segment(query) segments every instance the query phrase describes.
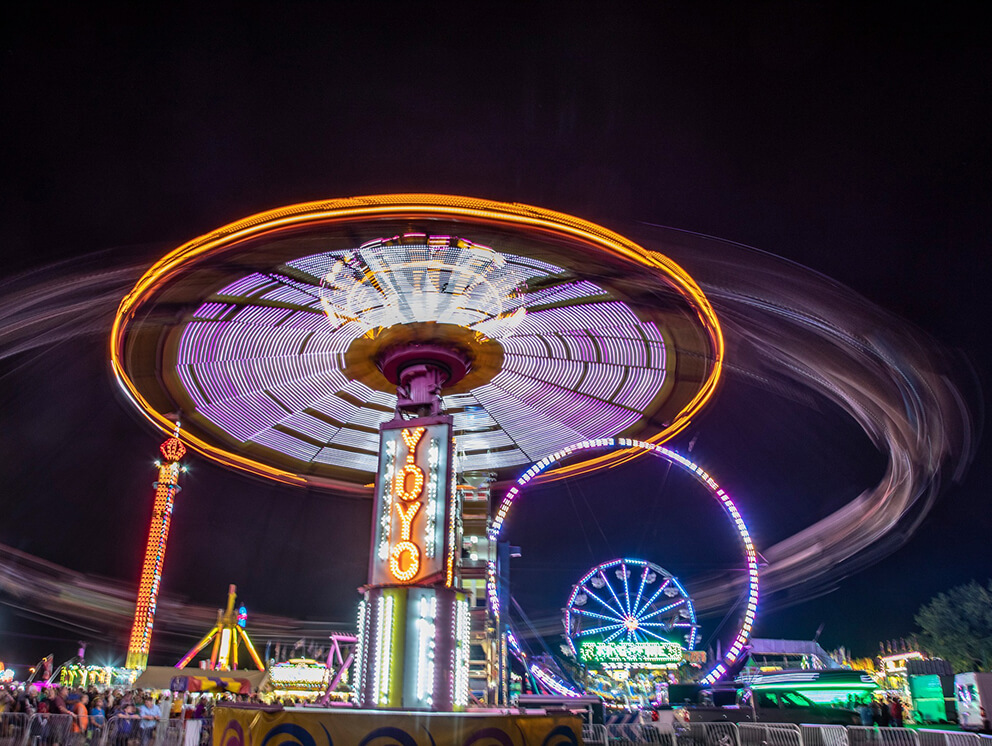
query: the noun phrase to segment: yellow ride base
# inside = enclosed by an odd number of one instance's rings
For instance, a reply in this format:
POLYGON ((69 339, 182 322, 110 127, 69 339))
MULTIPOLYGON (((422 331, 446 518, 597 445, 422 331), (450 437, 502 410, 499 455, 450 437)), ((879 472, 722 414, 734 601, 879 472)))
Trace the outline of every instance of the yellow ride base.
POLYGON ((454 713, 308 708, 275 709, 240 706, 216 706, 214 711, 213 746, 577 746, 582 744, 580 717, 563 713, 543 714, 509 714, 498 711, 485 711, 454 713))

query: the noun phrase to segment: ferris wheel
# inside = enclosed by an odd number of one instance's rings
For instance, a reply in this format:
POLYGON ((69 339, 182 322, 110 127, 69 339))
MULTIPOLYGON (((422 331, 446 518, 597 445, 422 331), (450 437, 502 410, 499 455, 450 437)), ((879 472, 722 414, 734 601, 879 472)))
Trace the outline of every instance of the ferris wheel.
POLYGON ((678 579, 660 566, 642 559, 622 558, 598 565, 587 572, 573 588, 564 611, 563 621, 568 645, 572 653, 581 659, 585 651, 597 644, 624 643, 677 643, 683 650, 693 650, 698 638, 698 626, 692 600, 678 579))

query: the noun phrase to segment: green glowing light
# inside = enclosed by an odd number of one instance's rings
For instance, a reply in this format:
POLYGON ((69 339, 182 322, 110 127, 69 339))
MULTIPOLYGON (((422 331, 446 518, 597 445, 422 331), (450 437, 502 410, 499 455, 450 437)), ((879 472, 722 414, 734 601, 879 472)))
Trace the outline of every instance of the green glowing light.
POLYGON ((684 649, 676 642, 617 642, 613 643, 599 642, 583 642, 580 647, 579 655, 582 662, 609 665, 623 664, 632 666, 643 665, 676 665, 682 662, 684 657, 684 649))

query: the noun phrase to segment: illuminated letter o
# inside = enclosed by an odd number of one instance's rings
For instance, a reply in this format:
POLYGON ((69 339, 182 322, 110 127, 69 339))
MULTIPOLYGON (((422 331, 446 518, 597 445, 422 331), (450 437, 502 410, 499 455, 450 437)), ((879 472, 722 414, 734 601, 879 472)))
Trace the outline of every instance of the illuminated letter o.
POLYGON ((394 492, 397 498, 405 502, 411 501, 419 498, 422 493, 425 480, 423 471, 416 464, 405 464, 396 474, 394 478, 394 492), (407 490, 407 484, 409 476, 413 478, 413 482, 412 489, 407 490))
POLYGON ((416 576, 419 570, 420 558, 420 550, 413 542, 407 541, 401 541, 394 546, 390 553, 389 562, 390 573, 398 580, 402 582, 408 582, 416 576), (409 553, 409 565, 406 570, 401 569, 399 559, 405 553, 409 553))

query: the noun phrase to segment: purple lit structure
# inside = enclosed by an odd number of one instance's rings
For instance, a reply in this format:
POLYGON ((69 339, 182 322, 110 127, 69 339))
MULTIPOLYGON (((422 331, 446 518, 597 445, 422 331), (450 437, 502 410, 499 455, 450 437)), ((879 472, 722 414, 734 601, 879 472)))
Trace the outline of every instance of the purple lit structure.
MULTIPOLYGON (((711 683, 719 679, 742 653, 754 622, 758 599, 758 573, 757 554, 746 525, 735 503, 705 470, 680 454, 665 447, 628 438, 603 438, 576 443, 542 459, 526 470, 508 490, 495 514, 490 531, 490 541, 499 542, 504 523, 512 506, 526 485, 547 470, 578 453, 597 450, 627 450, 634 449, 660 457, 684 469, 703 485, 720 504, 732 523, 740 538, 747 569, 746 591, 747 601, 739 629, 723 658, 701 679, 702 683, 711 683)), ((489 564, 488 590, 490 606, 506 638, 509 649, 523 662, 542 685, 557 693, 576 696, 580 693, 551 671, 529 661, 513 632, 502 617, 501 602, 498 594, 496 562, 489 564)))
MULTIPOLYGON (((426 324, 438 308, 410 309, 411 300, 425 294, 402 288, 395 309, 384 309, 370 322, 368 307, 359 318, 339 317, 330 325, 321 308, 331 294, 321 282, 342 260, 383 247, 377 240, 354 251, 326 252, 288 262, 283 269, 241 277, 215 292, 216 298, 198 307, 180 331, 175 365, 182 392, 207 422, 245 443, 273 450, 300 463, 323 465, 367 473, 375 471, 378 440, 375 431, 396 405, 395 393, 356 379, 347 350, 369 333, 369 323, 391 326, 426 324)), ((666 386, 672 367, 664 335, 656 322, 643 320, 602 287, 586 280, 563 280, 569 273, 563 268, 525 257, 501 254, 504 284, 535 288, 508 299, 498 312, 523 310, 511 334, 499 336, 501 364, 493 376, 445 396, 466 471, 522 466, 549 452, 584 439, 614 435, 641 422, 666 386)), ((406 264, 435 237, 400 236, 410 242, 391 246, 378 263, 406 264)), ((463 327, 481 333, 494 328, 492 320, 463 327)))
MULTIPOLYGON (((723 362, 724 339, 712 307, 692 278, 670 259, 591 222, 536 207, 441 195, 382 195, 294 205, 246 218, 179 246, 150 269, 121 304, 111 337, 111 363, 122 389, 149 420, 160 426, 166 413, 182 413, 188 446, 218 463, 281 482, 367 495, 372 475, 373 516, 368 578, 360 605, 354 659, 357 702, 369 708, 456 711, 467 707, 473 671, 484 671, 483 702, 506 705, 505 689, 490 680, 515 640, 493 640, 498 603, 487 578, 504 514, 463 506, 462 494, 488 492, 488 480, 537 460, 544 473, 548 454, 572 453, 622 434, 660 443, 685 428, 715 392, 723 362), (489 647, 480 668, 470 658, 475 647, 489 647)), ((631 457, 628 451, 561 467, 545 478, 559 478, 631 457)))

